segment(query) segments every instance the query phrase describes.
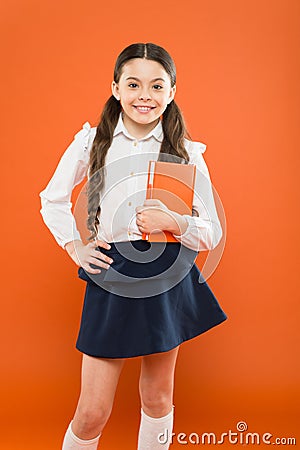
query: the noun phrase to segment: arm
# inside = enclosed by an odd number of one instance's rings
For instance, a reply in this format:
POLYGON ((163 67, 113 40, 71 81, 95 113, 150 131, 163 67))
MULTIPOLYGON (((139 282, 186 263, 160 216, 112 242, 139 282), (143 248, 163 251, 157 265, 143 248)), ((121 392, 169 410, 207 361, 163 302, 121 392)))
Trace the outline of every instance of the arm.
POLYGON ((185 234, 188 228, 189 224, 189 223, 185 215, 182 215, 174 211, 169 211, 169 220, 165 230, 170 232, 175 235, 181 235, 185 234))
POLYGON ((79 259, 77 255, 78 249, 79 248, 84 246, 83 242, 79 239, 76 239, 76 240, 68 242, 64 245, 64 247, 68 254, 78 266, 80 263, 79 259))
POLYGON ((211 250, 217 246, 222 237, 222 230, 215 206, 211 181, 208 169, 202 154, 205 150, 204 144, 194 142, 191 154, 191 163, 196 164, 196 173, 195 188, 193 204, 193 208, 197 216, 184 215, 180 218, 185 218, 188 224, 185 230, 183 228, 180 234, 173 233, 174 237, 188 247, 196 251, 211 250))
MULTIPOLYGON (((71 210, 72 205, 71 198, 73 188, 83 180, 87 173, 88 163, 88 145, 91 132, 91 126, 86 122, 83 127, 75 136, 73 141, 66 150, 61 158, 57 167, 51 179, 45 189, 39 195, 41 199, 41 214, 46 225, 59 245, 64 249, 67 242, 71 243, 75 240, 81 242, 81 237, 76 225, 76 222, 71 210)), ((71 244, 68 249, 72 248, 71 244)))
POLYGON ((89 158, 89 144, 91 144, 91 129, 89 124, 85 123, 82 129, 76 134, 74 139, 63 155, 50 181, 45 189, 39 194, 41 198, 42 207, 40 211, 44 221, 59 245, 66 250, 68 254, 75 263, 83 268, 88 272, 94 274, 100 273, 102 268, 108 269, 113 260, 109 257, 100 251, 95 247, 101 247, 109 249, 110 245, 103 241, 97 240, 84 245, 81 239, 80 234, 77 228, 75 219, 71 210, 72 205, 71 198, 73 188, 82 181, 87 174, 89 158), (92 268, 89 264, 93 264, 99 268, 92 268))

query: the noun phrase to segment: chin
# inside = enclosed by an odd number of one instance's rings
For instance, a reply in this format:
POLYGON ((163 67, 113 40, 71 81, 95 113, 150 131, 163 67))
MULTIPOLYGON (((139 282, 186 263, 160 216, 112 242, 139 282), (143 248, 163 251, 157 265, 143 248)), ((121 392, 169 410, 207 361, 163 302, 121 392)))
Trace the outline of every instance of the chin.
POLYGON ((155 121, 160 118, 161 114, 157 114, 153 115, 153 114, 148 115, 148 114, 143 115, 141 114, 140 116, 134 115, 127 115, 134 121, 140 123, 150 123, 155 121))

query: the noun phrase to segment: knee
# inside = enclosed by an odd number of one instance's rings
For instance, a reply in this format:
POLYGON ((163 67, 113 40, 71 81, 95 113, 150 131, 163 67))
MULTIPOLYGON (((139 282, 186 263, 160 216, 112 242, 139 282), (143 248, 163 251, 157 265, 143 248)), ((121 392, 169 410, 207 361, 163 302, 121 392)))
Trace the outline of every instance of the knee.
POLYGON ((103 429, 105 425, 109 418, 111 412, 111 408, 100 407, 98 409, 81 406, 79 405, 76 411, 73 421, 72 427, 74 434, 83 439, 91 439, 100 433, 103 429))
POLYGON ((160 417, 165 415, 169 413, 172 407, 173 403, 173 390, 169 388, 154 389, 150 388, 145 388, 140 391, 142 407, 146 414, 155 417, 160 417))

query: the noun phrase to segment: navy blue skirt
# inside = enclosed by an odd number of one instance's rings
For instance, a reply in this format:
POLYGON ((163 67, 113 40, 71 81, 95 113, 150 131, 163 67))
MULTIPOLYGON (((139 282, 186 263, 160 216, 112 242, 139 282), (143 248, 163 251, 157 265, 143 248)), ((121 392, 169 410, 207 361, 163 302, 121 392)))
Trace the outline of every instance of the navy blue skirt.
POLYGON ((107 358, 129 358, 171 350, 183 342, 195 337, 226 320, 227 316, 220 306, 217 300, 195 263, 198 253, 178 243, 151 243, 142 240, 110 243, 111 250, 96 248, 114 260, 108 270, 101 268, 101 274, 91 274, 80 267, 77 275, 86 282, 86 286, 80 326, 76 347, 81 352, 91 356, 107 358))

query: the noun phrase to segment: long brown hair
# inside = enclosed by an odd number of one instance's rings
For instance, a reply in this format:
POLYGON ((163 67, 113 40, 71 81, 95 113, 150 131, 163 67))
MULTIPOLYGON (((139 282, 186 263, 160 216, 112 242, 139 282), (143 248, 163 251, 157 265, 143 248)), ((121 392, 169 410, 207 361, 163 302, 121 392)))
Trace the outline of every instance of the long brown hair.
MULTIPOLYGON (((97 231, 99 223, 100 205, 100 196, 101 190, 104 184, 103 171, 106 155, 111 145, 113 137, 113 133, 118 121, 122 107, 119 101, 112 95, 107 101, 104 106, 90 153, 89 166, 89 178, 87 190, 88 200, 88 210, 87 227, 91 234, 87 240, 94 240, 97 235, 97 231)), ((163 140, 160 147, 159 160, 164 159, 164 154, 174 155, 180 157, 187 163, 189 160, 189 156, 184 146, 184 138, 191 139, 184 122, 183 115, 174 100, 169 103, 162 116, 163 140)), ((176 84, 176 70, 174 62, 168 52, 163 48, 152 43, 136 43, 128 46, 120 53, 116 61, 114 72, 114 81, 118 84, 122 72, 122 68, 125 63, 131 59, 138 58, 143 58, 155 61, 161 64, 169 76, 171 81, 171 88, 176 84)))

